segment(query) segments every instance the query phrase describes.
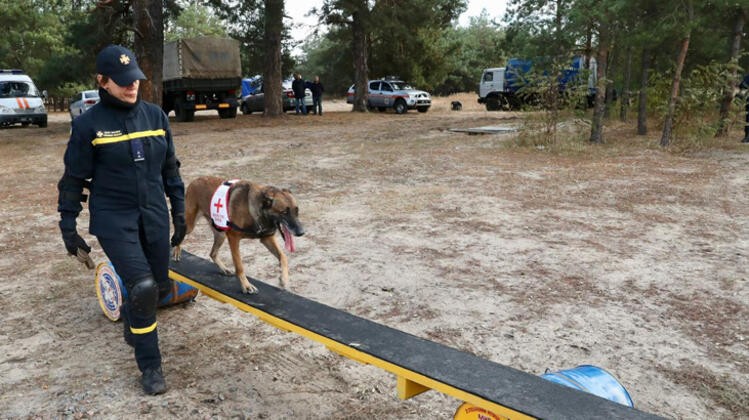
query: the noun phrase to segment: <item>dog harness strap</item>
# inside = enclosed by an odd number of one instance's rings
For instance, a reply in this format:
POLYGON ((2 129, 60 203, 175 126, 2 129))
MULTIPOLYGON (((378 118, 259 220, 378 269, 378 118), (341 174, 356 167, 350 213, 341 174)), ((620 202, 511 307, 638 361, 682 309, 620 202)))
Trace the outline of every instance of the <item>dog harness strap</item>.
POLYGON ((227 224, 231 230, 235 230, 240 232, 254 235, 259 236, 267 236, 271 234, 275 233, 275 229, 273 229, 266 231, 263 226, 257 223, 254 224, 248 228, 244 228, 237 225, 230 221, 227 224))

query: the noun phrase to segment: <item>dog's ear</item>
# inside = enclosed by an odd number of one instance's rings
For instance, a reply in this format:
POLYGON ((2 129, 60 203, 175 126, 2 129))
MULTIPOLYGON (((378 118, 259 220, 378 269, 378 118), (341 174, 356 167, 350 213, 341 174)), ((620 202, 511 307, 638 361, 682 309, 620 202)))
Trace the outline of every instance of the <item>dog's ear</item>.
POLYGON ((266 210, 267 209, 271 208, 273 205, 274 198, 273 196, 266 193, 264 193, 262 199, 262 209, 266 210))
POLYGON ((268 209, 272 207, 274 202, 275 197, 278 192, 278 189, 274 187, 269 187, 264 189, 262 193, 262 209, 268 209))

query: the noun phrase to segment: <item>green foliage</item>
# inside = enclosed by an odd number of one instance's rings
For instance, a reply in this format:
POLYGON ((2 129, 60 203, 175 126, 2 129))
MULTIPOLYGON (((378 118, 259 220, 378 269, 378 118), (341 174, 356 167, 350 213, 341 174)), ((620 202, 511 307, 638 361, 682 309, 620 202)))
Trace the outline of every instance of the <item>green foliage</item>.
POLYGON ((310 79, 316 75, 321 77, 321 81, 326 91, 326 96, 339 96, 344 95, 349 87, 353 82, 351 71, 353 57, 349 48, 342 49, 341 45, 351 45, 351 36, 350 31, 334 28, 324 36, 316 36, 305 41, 302 45, 302 50, 307 52, 305 59, 298 68, 303 75, 310 79))
MULTIPOLYGON (((204 2, 212 8, 227 28, 229 36, 240 41, 241 45, 242 68, 245 75, 251 75, 262 74, 265 60, 264 22, 265 16, 264 2, 260 0, 235 0, 231 1, 219 0, 205 0, 204 2)), ((282 53, 281 62, 282 72, 288 75, 294 70, 296 63, 291 53, 295 45, 290 35, 289 28, 285 27, 282 34, 282 53)))
POLYGON ((43 2, 28 0, 0 0, 0 22, 4 22, 6 26, 0 39, 0 68, 18 68, 23 70, 34 78, 38 78, 48 58, 65 52, 69 48, 65 45, 63 36, 65 32, 62 22, 54 10, 46 10, 40 6, 43 2))
POLYGON ((475 91, 484 68, 497 67, 507 59, 504 48, 505 40, 504 32, 497 23, 491 22, 485 10, 480 16, 470 18, 468 27, 454 27, 447 29, 441 39, 439 47, 448 60, 445 64, 446 76, 432 89, 435 94, 446 95, 458 92, 466 92, 475 91))
MULTIPOLYGON (((371 28, 371 41, 369 59, 370 79, 392 74, 403 78, 418 88, 428 90, 437 94, 448 94, 456 92, 475 91, 482 69, 502 63, 505 57, 503 46, 504 34, 497 23, 491 22, 487 14, 471 19, 467 28, 455 26, 452 22, 463 7, 462 2, 411 2, 398 2, 398 8, 387 2, 382 2, 372 13, 372 19, 383 24, 371 28)), ((352 40, 350 31, 344 26, 337 25, 321 37, 310 40, 303 45, 303 50, 307 52, 303 68, 307 74, 319 74, 329 81, 326 85, 327 91, 342 94, 353 83, 351 46, 352 40)), ((344 15, 334 17, 334 22, 344 22, 348 18, 344 15)))
POLYGON ((447 54, 439 48, 445 44, 440 43, 445 30, 451 27, 451 23, 465 8, 465 0, 408 0, 399 2, 377 1, 372 11, 372 20, 379 23, 371 28, 370 37, 371 41, 369 62, 370 74, 374 77, 382 77, 386 75, 396 75, 424 89, 432 90, 445 79, 449 71, 447 54))
POLYGON ((216 36, 223 37, 227 36, 224 24, 221 20, 209 7, 195 3, 191 3, 183 8, 172 24, 165 29, 165 41, 172 41, 184 38, 191 38, 201 36, 216 36))

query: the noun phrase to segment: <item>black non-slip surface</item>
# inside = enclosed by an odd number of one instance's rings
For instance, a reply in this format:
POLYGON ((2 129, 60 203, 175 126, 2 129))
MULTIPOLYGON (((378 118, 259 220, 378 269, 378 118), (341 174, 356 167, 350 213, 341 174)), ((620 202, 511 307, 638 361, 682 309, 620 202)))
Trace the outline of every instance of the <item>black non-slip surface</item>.
POLYGON ((550 419, 652 419, 660 417, 615 403, 603 398, 550 382, 538 376, 524 372, 364 319, 291 293, 254 279, 249 280, 261 291, 254 295, 243 294, 236 276, 226 276, 210 261, 182 251, 181 262, 171 262, 171 270, 191 280, 273 316, 387 362, 508 408, 537 418, 550 419))

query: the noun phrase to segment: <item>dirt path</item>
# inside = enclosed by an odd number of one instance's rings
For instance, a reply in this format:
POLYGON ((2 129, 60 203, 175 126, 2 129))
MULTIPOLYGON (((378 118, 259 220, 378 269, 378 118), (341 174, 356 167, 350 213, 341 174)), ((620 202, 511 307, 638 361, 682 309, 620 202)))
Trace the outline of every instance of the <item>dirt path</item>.
MULTIPOLYGON (((518 123, 516 116, 482 111, 472 95, 462 95, 463 112, 450 112, 448 98, 438 98, 430 112, 351 114, 345 104, 328 102, 326 116, 288 116, 272 122, 254 114, 223 121, 211 114, 199 115, 195 123, 172 123, 185 182, 201 175, 217 175, 291 188, 297 197, 307 232, 289 259, 293 292, 353 314, 535 374, 589 363, 607 369, 625 386, 639 409, 674 418, 745 418, 749 399, 749 289, 747 271, 749 236, 749 149, 732 148, 680 157, 638 145, 627 130, 609 132, 607 146, 559 154, 512 146, 513 134, 468 136, 447 129, 518 123)), ((165 309, 158 316, 169 393, 157 398, 142 396, 130 349, 121 342, 121 327, 102 316, 93 287, 93 274, 65 255, 56 224, 56 188, 69 127, 66 114, 51 115, 49 127, 0 129, 0 169, 2 188, 0 243, 0 418, 210 418, 399 419, 450 418, 461 402, 433 391, 406 401, 397 400, 393 375, 339 356, 313 341, 277 330, 242 312, 204 296, 188 306, 165 309)), ((245 242, 242 246, 247 273, 276 285, 279 269, 259 243, 245 242)), ((187 250, 206 257, 210 246, 208 227, 201 223, 186 241, 187 250)), ((93 237, 86 235, 99 262, 105 258, 93 237)), ((87 216, 78 221, 86 229, 87 216)))

